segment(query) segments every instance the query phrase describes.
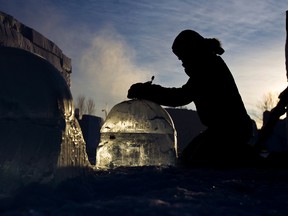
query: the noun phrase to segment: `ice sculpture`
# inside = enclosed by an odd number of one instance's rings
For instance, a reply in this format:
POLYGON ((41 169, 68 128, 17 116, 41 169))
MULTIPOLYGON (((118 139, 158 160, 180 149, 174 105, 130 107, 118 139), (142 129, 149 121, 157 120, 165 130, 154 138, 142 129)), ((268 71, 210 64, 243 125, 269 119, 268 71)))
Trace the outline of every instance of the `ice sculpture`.
POLYGON ((56 176, 60 178, 66 178, 79 174, 79 167, 88 167, 90 166, 85 149, 85 144, 82 133, 77 121, 74 117, 74 110, 72 96, 69 87, 57 69, 44 59, 31 53, 21 49, 4 47, 0 47, 0 134, 0 191, 8 188, 13 189, 20 185, 24 185, 33 182, 45 182, 50 180, 56 176))
POLYGON ((126 166, 174 166, 176 161, 177 153, 177 137, 173 122, 168 112, 159 105, 150 101, 144 100, 129 100, 120 103, 114 106, 109 113, 101 129, 101 138, 100 143, 97 148, 96 159, 96 168, 101 169, 109 169, 117 167, 126 166))

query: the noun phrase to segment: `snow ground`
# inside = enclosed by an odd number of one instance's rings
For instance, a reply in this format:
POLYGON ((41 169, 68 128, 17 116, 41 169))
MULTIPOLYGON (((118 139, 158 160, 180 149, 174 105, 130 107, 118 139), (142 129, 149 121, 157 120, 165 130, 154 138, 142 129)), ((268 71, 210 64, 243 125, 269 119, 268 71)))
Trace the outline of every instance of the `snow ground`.
POLYGON ((123 215, 179 215, 183 216, 194 215, 262 215, 288 215, 288 170, 282 169, 221 169, 195 169, 173 168, 140 167, 136 168, 121 168, 111 171, 97 171, 88 175, 68 180, 56 186, 35 184, 24 187, 11 196, 0 196, 0 215, 26 215, 38 216, 47 215, 92 215, 96 216, 123 215))

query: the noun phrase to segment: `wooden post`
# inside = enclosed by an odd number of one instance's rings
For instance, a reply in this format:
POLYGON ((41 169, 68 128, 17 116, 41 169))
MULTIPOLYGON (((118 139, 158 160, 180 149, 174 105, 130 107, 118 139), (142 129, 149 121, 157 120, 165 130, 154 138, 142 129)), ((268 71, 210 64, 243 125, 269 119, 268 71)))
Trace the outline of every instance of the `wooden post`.
MULTIPOLYGON (((288 9, 286 12, 286 36, 285 51, 285 58, 286 72, 286 77, 288 82, 288 9)), ((286 144, 288 147, 288 111, 286 111, 286 144)))
POLYGON ((286 12, 286 37, 285 52, 285 56, 286 72, 286 76, 288 80, 288 9, 286 12))

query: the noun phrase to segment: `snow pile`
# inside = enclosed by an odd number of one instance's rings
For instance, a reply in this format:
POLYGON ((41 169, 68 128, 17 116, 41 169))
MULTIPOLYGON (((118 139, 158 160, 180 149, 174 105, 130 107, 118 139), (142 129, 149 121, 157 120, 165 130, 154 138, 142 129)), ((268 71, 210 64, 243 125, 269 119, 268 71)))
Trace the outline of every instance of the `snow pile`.
POLYGON ((68 215, 78 216, 89 215, 105 215, 146 216, 161 215, 170 216, 197 215, 229 216, 233 215, 246 216, 256 216, 263 215, 272 216, 276 215, 283 216, 287 215, 288 209, 288 201, 287 197, 288 191, 288 170, 235 169, 184 169, 172 167, 167 169, 152 167, 131 167, 129 168, 120 168, 110 171, 96 171, 87 176, 70 179, 54 187, 41 184, 31 184, 21 189, 13 196, 0 196, 0 214, 4 216, 19 215, 23 216, 68 215))

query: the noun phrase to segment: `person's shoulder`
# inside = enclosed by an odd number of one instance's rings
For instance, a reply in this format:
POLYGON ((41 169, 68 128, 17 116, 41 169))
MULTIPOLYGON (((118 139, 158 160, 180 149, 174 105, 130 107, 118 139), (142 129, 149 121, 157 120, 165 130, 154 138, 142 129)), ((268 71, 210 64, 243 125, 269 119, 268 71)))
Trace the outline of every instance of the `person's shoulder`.
POLYGON ((215 64, 219 65, 220 68, 221 66, 224 67, 228 68, 227 64, 226 63, 223 58, 217 55, 213 58, 215 63, 215 64))
POLYGON ((221 56, 217 55, 216 55, 212 58, 216 61, 224 62, 223 58, 221 56))

